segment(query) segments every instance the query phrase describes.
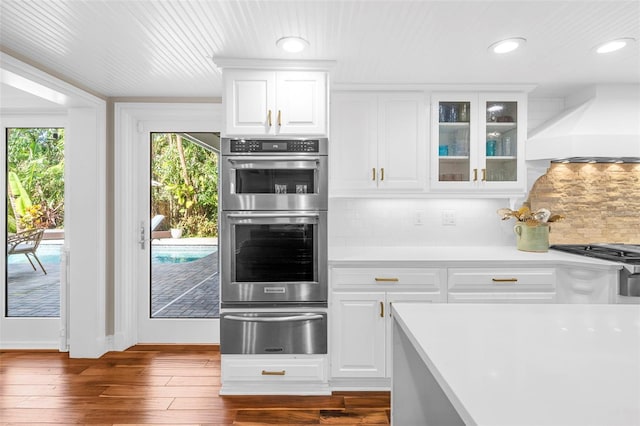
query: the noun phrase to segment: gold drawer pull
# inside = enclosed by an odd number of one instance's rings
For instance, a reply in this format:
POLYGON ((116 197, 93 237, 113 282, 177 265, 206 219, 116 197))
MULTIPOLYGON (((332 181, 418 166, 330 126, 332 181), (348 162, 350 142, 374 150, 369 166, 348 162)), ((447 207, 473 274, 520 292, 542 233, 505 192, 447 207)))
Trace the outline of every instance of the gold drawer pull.
POLYGON ((375 281, 378 282, 397 282, 400 280, 397 278, 391 278, 375 277, 375 281))
POLYGON ((285 370, 277 371, 272 371, 262 370, 262 373, 260 373, 264 376, 283 376, 287 373, 286 372, 285 370))
POLYGON ((492 278, 492 281, 495 282, 501 282, 499 283, 506 282, 516 282, 519 280, 516 278, 492 278))

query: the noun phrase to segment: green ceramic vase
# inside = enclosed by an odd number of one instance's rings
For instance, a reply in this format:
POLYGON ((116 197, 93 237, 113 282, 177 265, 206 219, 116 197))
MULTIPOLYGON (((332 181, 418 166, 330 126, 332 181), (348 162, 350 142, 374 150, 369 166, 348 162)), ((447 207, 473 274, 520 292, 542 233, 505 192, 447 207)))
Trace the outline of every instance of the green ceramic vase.
POLYGON ((514 231, 517 238, 517 249, 522 251, 535 252, 547 252, 549 247, 549 237, 550 227, 546 224, 541 224, 537 226, 529 226, 523 223, 519 223, 514 226, 514 231))

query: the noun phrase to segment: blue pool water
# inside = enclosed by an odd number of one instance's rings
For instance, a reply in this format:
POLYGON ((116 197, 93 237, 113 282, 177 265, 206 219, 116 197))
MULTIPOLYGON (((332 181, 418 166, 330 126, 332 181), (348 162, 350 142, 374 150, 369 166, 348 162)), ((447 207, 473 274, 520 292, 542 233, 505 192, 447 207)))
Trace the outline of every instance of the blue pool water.
MULTIPOLYGON (((204 257, 217 252, 217 246, 174 246, 169 245, 165 246, 152 246, 152 264, 183 263, 190 262, 204 257)), ((37 251, 38 257, 43 264, 60 264, 60 257, 61 245, 41 244, 37 251)), ((8 257, 8 264, 27 264, 28 261, 25 255, 12 255, 8 257)))

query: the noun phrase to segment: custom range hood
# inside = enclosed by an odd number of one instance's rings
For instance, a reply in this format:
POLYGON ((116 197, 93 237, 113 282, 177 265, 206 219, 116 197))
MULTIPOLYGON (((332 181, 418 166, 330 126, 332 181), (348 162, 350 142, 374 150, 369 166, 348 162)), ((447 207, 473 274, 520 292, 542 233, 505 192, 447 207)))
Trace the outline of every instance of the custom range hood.
POLYGON ((528 161, 544 160, 581 159, 581 163, 591 158, 598 162, 628 161, 633 162, 640 160, 640 85, 617 85, 595 86, 566 99, 569 109, 556 118, 549 121, 531 132, 526 143, 526 157, 528 161))

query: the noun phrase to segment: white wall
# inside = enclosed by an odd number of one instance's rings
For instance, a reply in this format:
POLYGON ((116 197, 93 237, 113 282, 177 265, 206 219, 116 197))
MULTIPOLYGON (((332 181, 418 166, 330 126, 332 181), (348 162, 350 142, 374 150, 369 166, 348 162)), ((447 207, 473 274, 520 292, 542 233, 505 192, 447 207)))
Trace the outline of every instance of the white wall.
POLYGON ((515 241, 512 228, 515 224, 511 221, 501 221, 496 211, 500 208, 509 207, 509 199, 370 199, 334 198, 329 203, 329 247, 390 246, 451 246, 474 245, 513 245, 515 241), (456 219, 456 226, 442 225, 443 211, 453 211, 456 219), (415 225, 417 215, 421 216, 422 225, 415 225))

